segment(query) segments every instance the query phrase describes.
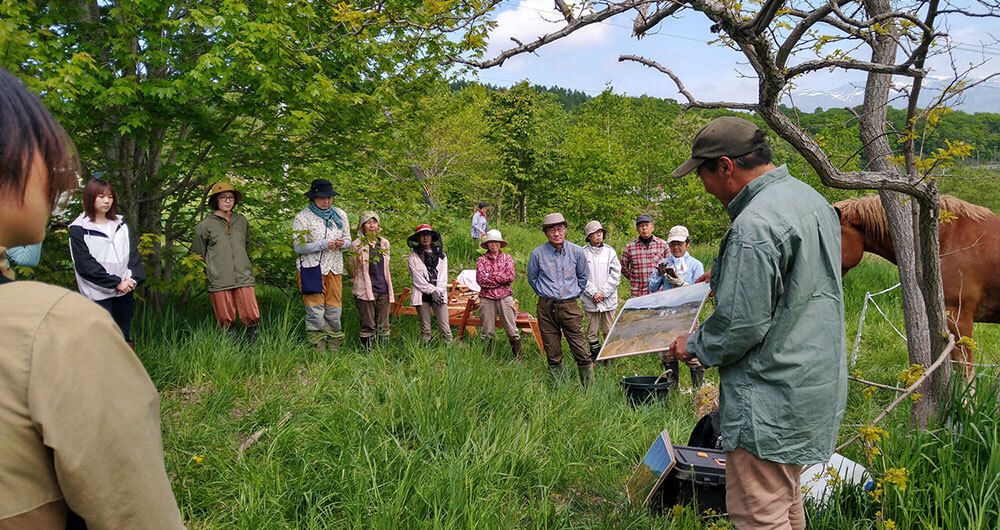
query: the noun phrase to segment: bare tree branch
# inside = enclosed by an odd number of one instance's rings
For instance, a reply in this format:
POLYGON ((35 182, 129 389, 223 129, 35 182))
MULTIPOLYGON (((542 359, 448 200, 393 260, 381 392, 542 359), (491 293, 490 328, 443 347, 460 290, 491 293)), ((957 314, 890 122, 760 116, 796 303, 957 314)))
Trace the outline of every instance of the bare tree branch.
POLYGON ((633 23, 633 36, 640 37, 658 24, 665 18, 672 15, 684 7, 683 3, 678 2, 671 3, 665 7, 658 7, 657 11, 647 18, 646 11, 649 5, 643 6, 639 10, 639 14, 635 19, 633 23))
POLYGON ((685 87, 677 75, 669 69, 664 67, 655 61, 634 55, 622 55, 618 58, 619 62, 630 61, 634 61, 659 71, 669 76, 677 86, 679 91, 688 101, 686 108, 724 108, 748 110, 756 110, 757 104, 730 102, 702 102, 695 99, 685 87))
POLYGON ((789 79, 810 72, 830 68, 837 68, 889 74, 920 78, 926 76, 926 71, 921 68, 912 68, 902 65, 890 65, 850 59, 821 59, 819 60, 807 61, 788 68, 786 74, 789 79))
POLYGON ((637 7, 654 2, 656 0, 627 0, 620 3, 615 3, 605 8, 587 15, 579 17, 558 31, 541 36, 535 40, 504 51, 493 59, 482 61, 474 61, 456 57, 450 58, 453 63, 465 64, 481 68, 488 68, 502 65, 507 59, 525 53, 532 52, 546 44, 561 39, 586 26, 603 21, 613 16, 637 7))

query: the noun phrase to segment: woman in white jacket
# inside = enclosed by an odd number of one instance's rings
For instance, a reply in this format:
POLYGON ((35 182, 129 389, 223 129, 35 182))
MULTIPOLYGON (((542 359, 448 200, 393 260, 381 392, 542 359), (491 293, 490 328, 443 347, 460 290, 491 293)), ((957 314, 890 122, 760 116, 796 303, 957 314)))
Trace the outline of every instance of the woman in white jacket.
POLYGON ((606 233, 600 222, 594 220, 587 224, 584 231, 587 245, 583 246, 589 269, 588 280, 581 300, 587 319, 587 335, 592 360, 596 359, 601 347, 600 335, 603 335, 605 340, 613 324, 618 304, 617 292, 621 277, 621 266, 614 248, 603 243, 606 233))
POLYGON ((426 344, 432 340, 430 321, 430 315, 433 311, 442 339, 446 342, 452 341, 447 301, 448 272, 447 257, 443 251, 440 234, 432 229, 430 225, 422 224, 416 228, 415 233, 407 239, 407 245, 413 250, 408 257, 408 265, 413 285, 410 303, 416 308, 420 323, 421 335, 426 344))
POLYGON ((133 291, 145 278, 142 262, 128 227, 117 212, 116 198, 112 187, 106 181, 94 178, 84 187, 82 199, 84 210, 69 226, 71 256, 73 261, 78 288, 81 294, 109 311, 122 332, 126 341, 134 350, 134 343, 130 335, 130 327, 134 312, 134 302, 133 291))

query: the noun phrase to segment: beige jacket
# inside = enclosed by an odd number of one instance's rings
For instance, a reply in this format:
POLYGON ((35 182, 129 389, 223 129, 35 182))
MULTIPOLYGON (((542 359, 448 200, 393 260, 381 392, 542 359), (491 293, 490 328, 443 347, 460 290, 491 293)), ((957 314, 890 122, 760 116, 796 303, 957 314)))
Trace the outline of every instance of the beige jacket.
POLYGON ((165 469, 160 430, 159 397, 143 366, 125 342, 109 313, 77 293, 36 282, 13 282, 0 285, 0 307, 6 308, 0 323, 0 486, 0 528, 63 529, 70 511, 82 518, 90 529, 184 528, 165 469))
MULTIPOLYGON (((371 285, 371 278, 368 270, 370 249, 368 245, 356 244, 360 240, 355 240, 357 254, 350 260, 353 286, 352 293, 359 300, 374 301, 375 297, 371 285)), ((390 244, 388 240, 380 237, 379 246, 383 252, 382 256, 383 272, 386 281, 388 293, 388 300, 391 304, 395 300, 389 264, 390 256, 390 244)))

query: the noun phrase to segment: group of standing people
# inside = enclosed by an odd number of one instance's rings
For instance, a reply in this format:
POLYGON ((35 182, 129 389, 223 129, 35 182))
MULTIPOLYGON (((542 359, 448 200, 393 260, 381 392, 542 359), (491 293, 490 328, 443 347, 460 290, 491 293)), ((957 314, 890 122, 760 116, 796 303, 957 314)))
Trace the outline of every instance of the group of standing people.
MULTIPOLYGON (((696 172, 707 190, 723 204, 732 220, 710 273, 706 274, 716 298, 715 311, 690 335, 677 338, 663 358, 720 367, 722 444, 726 455, 726 507, 737 528, 805 528, 800 477, 804 465, 827 461, 833 451, 847 396, 843 296, 840 278, 840 224, 833 209, 816 191, 773 164, 763 131, 743 118, 719 117, 695 135, 691 157, 673 175, 696 172)), ((0 306, 10 309, 0 323, 0 470, 0 526, 16 528, 184 528, 163 461, 159 394, 128 342, 122 319, 130 314, 130 297, 144 277, 128 228, 114 209, 114 191, 97 178, 84 189, 84 213, 71 224, 71 248, 80 291, 109 310, 95 310, 94 303, 61 287, 0 277, 0 306)), ((8 249, 40 244, 51 212, 75 186, 79 167, 72 141, 43 105, 11 74, 0 68, 0 246, 8 249)), ((378 217, 364 213, 357 240, 351 240, 346 213, 332 206, 333 187, 320 179, 310 185, 310 205, 296 216, 295 244, 310 336, 326 349, 340 345, 342 251, 356 246, 369 248, 354 291, 370 294, 370 330, 381 329, 381 312, 392 292, 387 271, 388 243, 378 236, 378 217)), ((546 215, 541 225, 548 241, 531 251, 527 279, 538 297, 538 313, 550 370, 561 376, 561 334, 567 338, 584 386, 593 381, 593 361, 583 336, 579 298, 593 302, 599 329, 611 300, 616 260, 603 249, 603 228, 589 222, 586 249, 566 240, 568 224, 560 213, 546 215), (608 271, 591 275, 591 263, 608 271)), ((212 188, 211 214, 199 225, 193 249, 203 251, 213 294, 213 306, 220 324, 235 322, 234 312, 252 328, 259 322, 259 310, 239 293, 253 277, 238 269, 248 266, 245 219, 231 211, 241 195, 223 185, 212 188)), ((619 264, 633 294, 690 283, 698 267, 666 242, 672 253, 656 259, 644 253, 663 244, 652 236, 652 220, 640 216, 636 223, 639 239, 626 246, 619 264)), ((408 259, 415 286, 413 305, 431 304, 441 326, 448 261, 432 228, 423 224, 408 241, 413 251, 408 259)), ((508 260, 501 253, 504 239, 487 235, 483 270, 494 311, 507 311, 508 260)))

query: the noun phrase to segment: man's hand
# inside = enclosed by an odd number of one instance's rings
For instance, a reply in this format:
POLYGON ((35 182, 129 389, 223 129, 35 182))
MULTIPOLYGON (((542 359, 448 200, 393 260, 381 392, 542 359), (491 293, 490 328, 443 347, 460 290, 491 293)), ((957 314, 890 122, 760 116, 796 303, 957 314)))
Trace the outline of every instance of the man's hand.
POLYGON ((686 342, 690 334, 683 334, 676 338, 672 343, 667 351, 667 355, 669 358, 676 359, 683 362, 688 362, 691 358, 686 348, 686 342))
POLYGON ((711 275, 711 270, 710 270, 708 271, 707 271, 696 279, 695 282, 696 283, 706 282, 710 281, 711 275))
POLYGON ((604 301, 605 297, 600 291, 593 296, 593 299, 594 303, 600 303, 604 301))

